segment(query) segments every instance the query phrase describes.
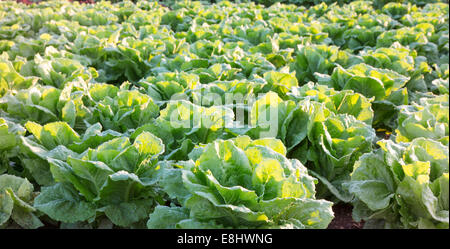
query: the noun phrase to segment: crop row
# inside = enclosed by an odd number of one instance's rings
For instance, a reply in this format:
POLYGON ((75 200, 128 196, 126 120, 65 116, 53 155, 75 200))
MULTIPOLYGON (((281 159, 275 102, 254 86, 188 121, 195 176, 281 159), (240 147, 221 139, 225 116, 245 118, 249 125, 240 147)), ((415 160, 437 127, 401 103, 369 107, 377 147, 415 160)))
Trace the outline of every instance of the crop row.
POLYGON ((193 1, 176 1, 169 8, 152 1, 82 4, 63 1, 48 1, 33 6, 2 0, 0 7, 0 227, 38 228, 46 225, 64 228, 143 228, 326 228, 334 217, 332 206, 339 202, 352 203, 354 221, 364 220, 367 228, 449 228, 449 190, 449 36, 448 3, 387 3, 364 1, 337 4, 291 5, 277 3, 269 7, 252 3, 236 3, 224 1, 211 5, 193 1))

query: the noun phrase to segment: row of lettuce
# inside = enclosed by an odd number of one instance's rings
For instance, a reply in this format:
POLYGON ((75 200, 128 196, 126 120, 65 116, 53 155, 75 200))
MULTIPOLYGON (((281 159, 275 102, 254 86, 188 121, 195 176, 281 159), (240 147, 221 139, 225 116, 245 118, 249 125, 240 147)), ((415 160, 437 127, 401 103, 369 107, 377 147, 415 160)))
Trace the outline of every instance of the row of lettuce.
POLYGON ((83 5, 61 1, 49 1, 32 7, 8 2, 0 2, 0 217, 0 227, 36 228, 49 225, 65 228, 110 228, 115 226, 132 228, 326 228, 333 218, 332 204, 340 202, 353 203, 353 219, 364 220, 367 227, 401 228, 449 228, 449 191, 448 159, 449 125, 448 3, 433 3, 419 7, 411 3, 389 3, 376 9, 371 1, 357 1, 340 6, 323 3, 308 7, 277 4, 268 8, 252 3, 232 3, 224 1, 208 6, 195 2, 178 2, 170 9, 148 1, 83 5), (227 103, 229 94, 242 97, 227 103))

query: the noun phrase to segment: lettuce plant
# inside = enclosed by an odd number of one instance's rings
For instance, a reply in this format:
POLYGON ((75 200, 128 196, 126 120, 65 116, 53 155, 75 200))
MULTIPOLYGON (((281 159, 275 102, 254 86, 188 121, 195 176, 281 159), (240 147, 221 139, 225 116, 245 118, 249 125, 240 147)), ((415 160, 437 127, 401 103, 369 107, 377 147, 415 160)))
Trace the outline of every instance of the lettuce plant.
POLYGON ((449 224, 448 210, 449 201, 448 196, 449 182, 448 165, 449 161, 448 148, 438 142, 425 138, 417 138, 408 143, 395 143, 391 140, 379 141, 380 149, 362 156, 355 166, 351 176, 351 180, 346 186, 350 192, 355 195, 353 216, 355 220, 365 219, 367 227, 404 228, 448 228, 449 224))
POLYGON ((161 181, 165 183, 165 190, 172 197, 177 199, 182 206, 176 207, 158 206, 150 216, 147 226, 151 228, 190 228, 194 227, 211 228, 326 228, 333 216, 330 202, 315 199, 315 179, 307 174, 307 170, 299 161, 285 158, 286 149, 279 139, 264 139, 252 140, 246 136, 241 136, 230 140, 217 140, 204 146, 196 148, 190 155, 191 160, 179 163, 174 163, 167 166, 161 174, 161 181), (174 181, 174 176, 180 180, 174 181), (169 220, 164 218, 170 216, 169 220))
POLYGON ((33 201, 35 194, 33 185, 25 178, 18 177, 13 175, 3 174, 0 177, 0 227, 8 227, 9 224, 13 222, 23 228, 30 229, 35 229, 44 226, 38 217, 37 210, 33 206, 33 201))
POLYGON ((25 134, 25 130, 22 126, 4 118, 0 118, 0 140, 1 138, 0 147, 0 174, 7 172, 11 170, 11 158, 15 157, 19 154, 19 150, 16 148, 19 143, 19 136, 23 135, 25 134))
POLYGON ((356 64, 361 63, 362 59, 345 51, 339 50, 338 46, 316 45, 300 45, 295 61, 291 66, 292 69, 296 71, 296 76, 299 82, 304 83, 311 81, 316 81, 315 73, 328 74, 332 73, 337 64, 346 67, 356 64))
POLYGON ((398 106, 408 104, 408 92, 404 85, 409 81, 410 77, 405 76, 388 69, 380 69, 361 63, 346 69, 339 66, 335 68, 331 76, 317 73, 319 83, 324 84, 339 90, 344 89, 350 89, 363 95, 368 98, 374 98, 372 106, 374 113, 373 125, 376 127, 384 126, 392 129, 396 126, 395 121, 399 109, 398 106))
MULTIPOLYGON (((335 196, 342 201, 348 202, 351 198, 348 192, 342 189, 342 184, 349 180, 349 177, 355 163, 363 153, 372 151, 372 144, 375 140, 376 136, 373 128, 349 115, 343 114, 329 115, 324 120, 318 119, 313 123, 311 130, 307 131, 309 140, 312 144, 308 151, 308 159, 312 161, 314 165, 313 169, 314 175, 320 179, 326 190, 331 192, 335 196)), ((328 194, 322 190, 321 195, 328 194)))
POLYGON ((138 226, 157 202, 162 200, 151 178, 147 177, 140 177, 146 170, 163 151, 164 147, 160 139, 147 132, 142 132, 131 144, 127 137, 118 137, 103 143, 94 149, 89 149, 79 155, 71 155, 61 159, 47 157, 52 175, 57 184, 42 188, 41 192, 35 199, 34 207, 55 220, 67 223, 84 222, 94 222, 97 216, 103 214, 115 225, 126 227, 131 226, 138 226))
POLYGON ((292 89, 289 93, 290 98, 296 101, 306 100, 306 99, 321 103, 324 103, 325 107, 332 112, 338 114, 347 114, 353 116, 357 119, 371 126, 372 124, 374 114, 371 105, 371 99, 365 97, 365 96, 350 90, 344 90, 338 91, 325 85, 315 84, 310 82, 302 87, 292 89))
POLYGON ((431 98, 424 98, 420 99, 420 105, 418 104, 403 106, 399 113, 398 122, 398 127, 396 130, 396 142, 410 142, 416 138, 422 137, 431 139, 442 142, 443 144, 448 146, 449 140, 449 130, 448 126, 449 122, 449 117, 448 94, 439 97, 431 98))

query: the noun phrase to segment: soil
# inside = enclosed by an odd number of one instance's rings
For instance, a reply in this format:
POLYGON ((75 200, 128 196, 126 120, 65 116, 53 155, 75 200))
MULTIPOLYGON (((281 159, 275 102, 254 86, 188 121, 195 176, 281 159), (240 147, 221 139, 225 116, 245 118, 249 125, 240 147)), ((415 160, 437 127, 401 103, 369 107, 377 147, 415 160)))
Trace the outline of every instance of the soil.
POLYGON ((352 207, 350 204, 340 203, 333 206, 333 210, 335 214, 335 217, 330 224, 329 223, 328 229, 362 229, 364 224, 364 221, 359 222, 355 222, 352 218, 352 207))

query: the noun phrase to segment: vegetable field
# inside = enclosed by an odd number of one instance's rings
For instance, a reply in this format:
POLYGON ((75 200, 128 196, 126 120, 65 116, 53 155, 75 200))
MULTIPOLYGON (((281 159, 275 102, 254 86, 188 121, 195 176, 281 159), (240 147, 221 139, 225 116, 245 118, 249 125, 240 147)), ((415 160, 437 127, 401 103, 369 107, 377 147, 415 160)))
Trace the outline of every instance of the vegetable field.
POLYGON ((408 1, 320 1, 311 0, 236 2, 222 1, 171 1, 96 1, 92 4, 64 1, 43 1, 35 5, 0 0, 0 228, 263 228, 326 229, 335 217, 334 205, 351 206, 353 222, 363 222, 365 228, 449 228, 449 4, 445 1, 412 0, 408 1))

